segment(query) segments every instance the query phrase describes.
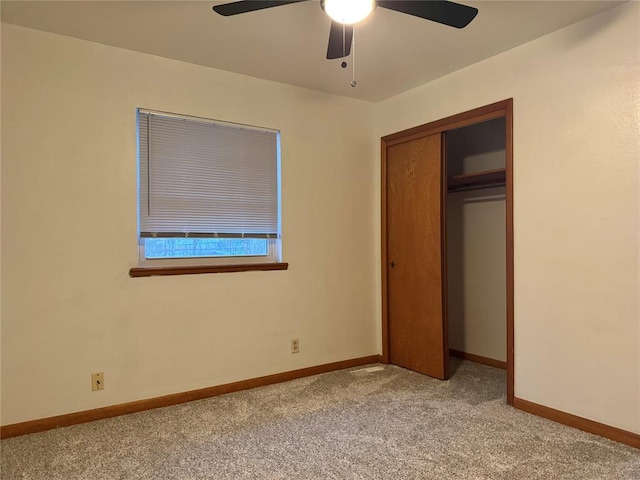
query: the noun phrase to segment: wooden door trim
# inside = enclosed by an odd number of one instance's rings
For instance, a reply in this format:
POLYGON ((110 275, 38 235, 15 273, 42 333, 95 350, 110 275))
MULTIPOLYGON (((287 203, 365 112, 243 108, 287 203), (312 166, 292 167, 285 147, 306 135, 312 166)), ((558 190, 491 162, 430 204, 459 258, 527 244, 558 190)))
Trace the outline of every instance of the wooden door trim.
POLYGON ((514 363, 514 234, 513 203, 514 199, 513 190, 513 99, 507 99, 505 107, 506 145, 506 157, 505 161, 506 177, 506 200, 505 204, 506 216, 506 286, 507 290, 506 294, 507 322, 507 404, 514 406, 514 386, 515 382, 514 363))
POLYGON ((387 146, 383 137, 381 140, 381 179, 382 183, 381 188, 381 234, 382 276, 381 281, 382 295, 381 299, 382 313, 382 350, 381 363, 390 364, 389 345, 388 303, 388 264, 387 231, 387 146))
POLYGON ((512 98, 472 110, 414 127, 382 137, 382 140, 387 147, 391 146, 395 144, 407 142, 422 137, 472 125, 497 118, 506 117, 509 110, 512 109, 512 98))
POLYGON ((446 156, 446 145, 445 136, 441 133, 441 154, 440 158, 441 170, 441 188, 440 205, 441 211, 440 220, 441 242, 441 272, 442 284, 441 295, 443 322, 442 321, 443 337, 443 343, 442 347, 444 354, 444 380, 450 379, 449 358, 449 333, 448 310, 448 265, 446 215, 446 202, 448 187, 448 176, 446 156))
POLYGON ((513 98, 491 104, 382 137, 381 142, 381 242, 382 330, 382 363, 389 363, 388 275, 387 230, 387 148, 394 145, 430 135, 440 133, 497 118, 505 118, 506 130, 506 231, 506 270, 507 289, 506 293, 507 341, 507 403, 513 406, 514 398, 514 267, 513 214, 513 98))

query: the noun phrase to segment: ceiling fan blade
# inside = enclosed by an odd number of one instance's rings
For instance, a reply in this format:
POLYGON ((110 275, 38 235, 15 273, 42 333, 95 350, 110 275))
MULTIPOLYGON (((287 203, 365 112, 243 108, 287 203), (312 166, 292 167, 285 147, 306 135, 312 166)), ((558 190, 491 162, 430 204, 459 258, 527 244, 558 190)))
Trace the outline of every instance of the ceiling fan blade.
POLYGON ((381 7, 393 10, 426 19, 457 28, 464 28, 474 19, 478 12, 476 8, 448 1, 438 0, 378 0, 377 5, 381 7))
POLYGON ((327 59, 335 59, 345 57, 350 54, 353 37, 353 25, 346 25, 333 21, 332 20, 327 51, 327 59))
POLYGON ((217 13, 224 16, 230 16, 265 9, 304 1, 308 0, 244 0, 225 4, 213 6, 213 10, 217 13))

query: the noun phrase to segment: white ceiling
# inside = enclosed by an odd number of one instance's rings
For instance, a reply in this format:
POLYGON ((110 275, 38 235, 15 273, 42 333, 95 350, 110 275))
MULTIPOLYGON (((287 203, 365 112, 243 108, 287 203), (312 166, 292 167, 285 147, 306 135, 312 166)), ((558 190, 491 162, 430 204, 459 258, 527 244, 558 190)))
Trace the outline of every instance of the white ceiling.
POLYGON ((227 2, 213 1, 6 1, 2 0, 2 21, 138 51, 332 93, 373 101, 384 99, 524 43, 621 3, 617 1, 523 1, 459 1, 479 8, 479 14, 469 26, 460 30, 378 7, 370 17, 355 27, 357 88, 350 87, 352 58, 347 59, 349 66, 345 71, 340 66, 341 60, 325 60, 330 20, 321 9, 319 0, 283 6, 231 17, 222 17, 211 10, 212 5, 227 2))

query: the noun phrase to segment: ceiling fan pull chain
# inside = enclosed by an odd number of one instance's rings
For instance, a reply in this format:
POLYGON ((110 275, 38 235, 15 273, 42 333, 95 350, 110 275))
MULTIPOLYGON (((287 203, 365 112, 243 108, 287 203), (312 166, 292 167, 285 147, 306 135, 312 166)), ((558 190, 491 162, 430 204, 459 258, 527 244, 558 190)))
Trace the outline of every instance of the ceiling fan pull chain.
POLYGON ((355 35, 356 29, 354 24, 353 28, 352 39, 352 76, 351 87, 355 88, 357 84, 355 77, 356 54, 356 33, 355 35))

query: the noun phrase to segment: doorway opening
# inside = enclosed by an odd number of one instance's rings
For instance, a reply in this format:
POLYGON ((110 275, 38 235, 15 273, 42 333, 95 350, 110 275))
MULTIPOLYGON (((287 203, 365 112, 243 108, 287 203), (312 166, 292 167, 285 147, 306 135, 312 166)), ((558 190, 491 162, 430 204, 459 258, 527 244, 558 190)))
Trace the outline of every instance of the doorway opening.
POLYGON ((507 369, 507 403, 513 405, 514 387, 513 286, 513 107, 510 99, 390 135, 382 138, 382 312, 383 362, 395 364, 441 379, 450 378, 450 355, 507 369))

